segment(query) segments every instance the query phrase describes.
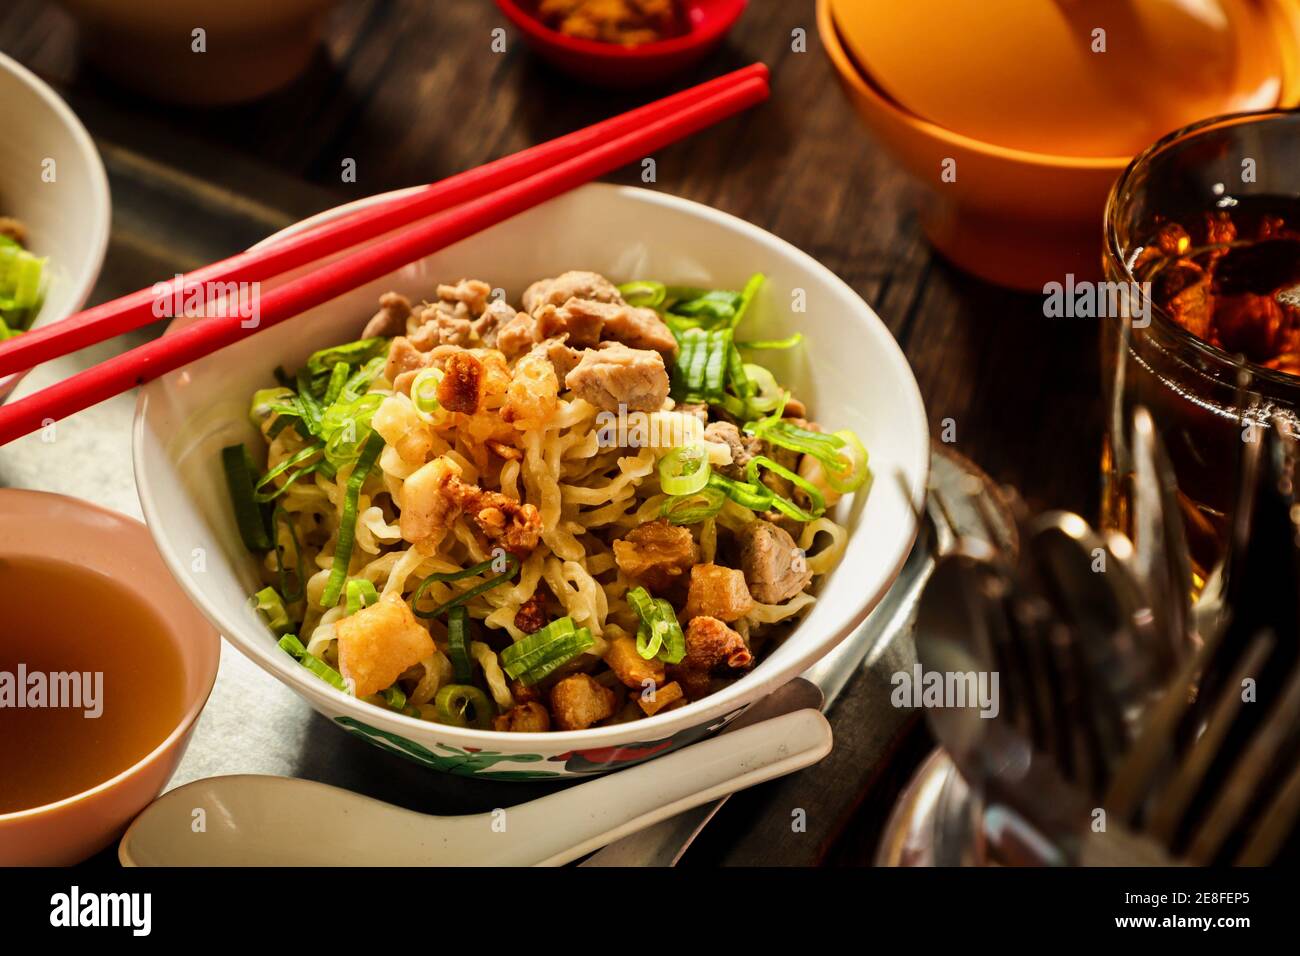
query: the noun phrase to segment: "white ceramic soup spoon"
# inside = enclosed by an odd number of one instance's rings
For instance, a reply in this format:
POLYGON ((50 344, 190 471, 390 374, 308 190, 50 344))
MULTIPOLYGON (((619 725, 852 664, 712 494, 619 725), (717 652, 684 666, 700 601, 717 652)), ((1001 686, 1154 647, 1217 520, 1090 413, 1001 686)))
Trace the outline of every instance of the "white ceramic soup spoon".
POLYGON ((507 809, 472 815, 447 817, 422 814, 320 783, 267 775, 233 775, 203 779, 165 793, 135 820, 121 840, 118 857, 125 866, 518 865, 557 865, 569 862, 624 836, 687 809, 811 765, 831 751, 832 734, 824 716, 806 708, 724 734, 634 767, 507 809), (194 832, 198 809, 204 810, 202 832, 194 832))

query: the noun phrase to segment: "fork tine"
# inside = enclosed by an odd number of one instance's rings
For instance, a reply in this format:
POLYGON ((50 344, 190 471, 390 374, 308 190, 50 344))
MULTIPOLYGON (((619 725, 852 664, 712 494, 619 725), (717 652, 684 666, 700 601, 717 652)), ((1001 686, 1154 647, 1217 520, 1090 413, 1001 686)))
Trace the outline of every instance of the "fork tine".
POLYGON ((1234 862, 1235 866, 1264 866, 1270 864, 1290 835, 1300 814, 1300 762, 1298 762, 1261 816, 1260 821, 1243 849, 1234 862))
POLYGON ((1261 634, 1256 636, 1242 656, 1230 679, 1214 703, 1203 731, 1194 741, 1183 758, 1173 778, 1158 797, 1147 830, 1167 845, 1171 844, 1177 833, 1187 807, 1191 803, 1243 704, 1240 691, 1242 681, 1259 670, 1272 652, 1275 642, 1270 635, 1261 634))
POLYGON ((1274 765, 1277 753, 1287 740, 1300 717, 1300 666, 1294 668, 1289 676, 1279 702, 1253 736, 1218 796, 1206 820, 1199 828, 1191 843, 1188 856, 1192 862, 1202 864, 1210 863, 1239 822, 1241 816, 1249 806, 1260 784, 1274 765))
POLYGON ((1145 726, 1113 777, 1103 803, 1110 813, 1130 824, 1148 790, 1151 779, 1158 765, 1171 752, 1177 727, 1192 704, 1197 677, 1216 652, 1221 642, 1224 630, 1218 629, 1207 637, 1195 655, 1186 660, 1151 710, 1145 726))

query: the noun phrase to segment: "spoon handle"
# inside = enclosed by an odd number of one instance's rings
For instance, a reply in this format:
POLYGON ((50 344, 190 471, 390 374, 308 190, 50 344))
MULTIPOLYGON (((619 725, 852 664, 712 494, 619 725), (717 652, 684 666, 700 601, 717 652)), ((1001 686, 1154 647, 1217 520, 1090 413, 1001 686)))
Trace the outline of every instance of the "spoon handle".
POLYGON ((807 708, 702 742, 631 769, 608 775, 570 789, 509 809, 507 826, 514 838, 503 844, 504 853, 491 864, 561 865, 661 820, 739 790, 799 770, 822 759, 832 748, 832 736, 829 724, 820 712, 807 708))

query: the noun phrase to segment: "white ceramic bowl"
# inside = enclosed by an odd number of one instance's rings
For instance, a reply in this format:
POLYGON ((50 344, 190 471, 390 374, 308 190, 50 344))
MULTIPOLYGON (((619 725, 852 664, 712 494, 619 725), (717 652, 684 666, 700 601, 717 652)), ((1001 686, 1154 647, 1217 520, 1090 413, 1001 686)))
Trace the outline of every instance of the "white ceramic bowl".
MULTIPOLYGON (((824 655, 859 624, 892 584, 913 542, 930 459, 927 420, 916 382, 901 351, 882 322, 848 286, 809 256, 753 225, 699 204, 648 190, 597 184, 574 191, 146 386, 139 397, 134 436, 135 471, 144 514, 166 563, 191 597, 230 641, 336 723, 398 753, 437 769, 509 780, 599 772, 635 762, 701 738, 824 655), (876 481, 865 505, 844 503, 840 517, 855 528, 840 566, 823 581, 816 604, 787 640, 746 676, 718 693, 673 711, 631 723, 571 732, 516 734, 444 726, 407 717, 340 695, 282 653, 246 600, 257 583, 253 560, 241 546, 218 459, 222 445, 257 438, 245 415, 251 392, 271 383, 275 366, 294 368, 317 348, 357 337, 381 293, 392 288, 416 298, 429 295, 438 282, 473 276, 505 288, 514 303, 529 281, 571 269, 593 269, 621 282, 643 276, 677 284, 738 288, 756 270, 770 277, 766 291, 746 321, 748 336, 771 337, 802 329, 807 341, 801 348, 764 357, 823 424, 855 429, 869 450, 876 481), (806 312, 791 313, 797 301, 806 301, 806 312)), ((303 228, 354 207, 345 207, 293 227, 303 228)))
MULTIPOLYGON (((28 246, 35 255, 47 257, 48 292, 35 324, 44 325, 67 317, 82 308, 99 275, 110 234, 111 206, 107 179, 101 159, 87 131, 64 101, 43 81, 12 59, 0 53, 0 116, 4 117, 4 135, 0 137, 0 215, 18 218, 28 228, 28 246), (52 161, 52 182, 42 176, 52 161)), ((0 378, 0 402, 12 391, 22 375, 0 378)))

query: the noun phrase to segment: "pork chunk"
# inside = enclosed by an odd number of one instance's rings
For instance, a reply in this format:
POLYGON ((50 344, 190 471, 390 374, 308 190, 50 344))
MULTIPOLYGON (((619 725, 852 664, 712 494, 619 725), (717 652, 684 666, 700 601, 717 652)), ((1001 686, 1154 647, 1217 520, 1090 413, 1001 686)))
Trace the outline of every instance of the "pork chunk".
POLYGON ((746 525, 738 537, 741 550, 741 562, 745 580, 754 599, 765 604, 781 603, 803 591, 812 580, 812 572, 806 566, 792 536, 783 529, 767 521, 757 520, 746 525))
POLYGON ((601 306, 603 322, 602 338, 617 341, 634 348, 653 350, 670 359, 677 354, 677 342, 670 329, 653 309, 620 304, 601 306))
POLYGON ((546 609, 546 595, 540 583, 532 596, 519 606, 513 622, 515 627, 525 634, 532 634, 546 626, 549 622, 549 616, 546 609))
POLYGON ((420 309, 413 321, 415 328, 407 335, 413 346, 422 351, 429 351, 440 345, 451 345, 465 347, 474 343, 473 325, 468 308, 462 304, 454 305, 440 301, 420 309))
POLYGON ((616 709, 617 697, 613 691, 603 686, 587 674, 574 674, 560 680, 552 689, 550 695, 551 710, 556 727, 561 730, 576 730, 585 729, 600 721, 612 716, 616 709))
POLYGON ((460 507, 475 523, 487 538, 511 554, 522 559, 537 546, 542 530, 542 519, 536 505, 522 504, 503 494, 456 480, 451 488, 460 507))
POLYGON ((700 616, 691 620, 686 631, 686 653, 678 666, 683 669, 710 673, 721 668, 736 670, 747 668, 753 661, 753 657, 741 635, 716 618, 705 616, 700 616))
POLYGON ((601 339, 604 326, 604 316, 602 310, 619 307, 597 302, 570 298, 561 306, 544 305, 535 313, 536 325, 536 335, 540 340, 568 334, 568 342, 580 348, 595 347, 601 339))
POLYGON ((754 601, 747 586, 744 574, 738 570, 715 564, 699 564, 692 567, 689 591, 682 617, 688 621, 698 616, 710 616, 728 623, 738 620, 753 609, 754 601))
POLYGON ((513 358, 529 350, 537 340, 537 322, 532 316, 522 312, 501 323, 497 335, 497 348, 508 358, 513 358))
POLYGON ((498 731, 521 732, 545 732, 550 730, 550 716, 545 706, 537 701, 528 701, 516 705, 494 719, 494 729, 498 731))
POLYGON ((624 685, 635 690, 643 689, 647 680, 657 686, 665 681, 665 665, 657 659, 645 660, 636 649, 636 640, 631 637, 617 637, 610 640, 604 659, 606 663, 624 685))
POLYGON ((461 512, 459 492, 459 468, 450 459, 439 457, 423 465, 406 480, 402 489, 399 525, 403 539, 415 545, 436 546, 461 512))
POLYGON ((437 294, 440 300, 452 304, 463 303, 474 317, 481 316, 487 308, 488 300, 492 290, 490 285, 484 281, 473 279, 463 279, 453 285, 441 284, 437 287, 437 294))
POLYGON ((563 382, 568 374, 578 365, 582 357, 583 352, 567 345, 567 336, 546 341, 542 344, 559 380, 563 382))
POLYGON ((544 305, 560 306, 572 297, 599 302, 615 303, 622 301, 617 289, 607 278, 596 273, 587 271, 568 271, 555 278, 540 280, 527 287, 521 300, 525 311, 533 315, 544 305))
POLYGON ((433 654, 434 644, 427 630, 419 624, 408 605, 399 597, 391 596, 338 621, 335 626, 338 642, 339 672, 352 684, 356 697, 365 697, 390 687, 403 672, 433 654))
POLYGON ((691 534, 686 528, 672 525, 663 518, 637 526, 622 539, 612 542, 616 564, 626 577, 658 594, 670 593, 686 580, 686 575, 698 559, 698 549, 691 534))
POLYGON ((448 411, 469 414, 477 412, 482 401, 484 388, 484 365, 476 356, 466 350, 453 353, 447 360, 444 369, 444 375, 437 388, 438 402, 448 411))
POLYGON ((406 330, 407 320, 411 313, 411 302, 404 296, 395 292, 389 292, 382 295, 379 301, 380 309, 368 322, 363 331, 362 338, 381 337, 394 337, 402 335, 406 330))
POLYGON ((579 396, 602 410, 616 412, 622 407, 629 411, 655 411, 661 408, 669 393, 669 381, 662 356, 656 351, 633 349, 619 343, 608 343, 599 349, 586 351, 577 366, 566 375, 565 384, 579 396))
POLYGON ((637 702, 643 712, 648 716, 652 716, 661 711, 673 708, 682 705, 686 702, 685 694, 680 683, 674 681, 657 688, 653 694, 649 696, 643 694, 637 695, 637 702))
POLYGON ((738 427, 730 422, 718 421, 707 424, 704 433, 704 440, 711 442, 725 444, 731 452, 732 460, 730 464, 720 467, 719 471, 726 477, 740 481, 746 480, 745 467, 758 451, 757 446, 761 444, 759 440, 742 435, 738 427))
POLYGON ((399 336, 391 343, 385 367, 385 378, 391 383, 396 383, 398 377, 404 373, 418 371, 428 366, 432 362, 427 352, 423 352, 415 348, 407 337, 399 336))

